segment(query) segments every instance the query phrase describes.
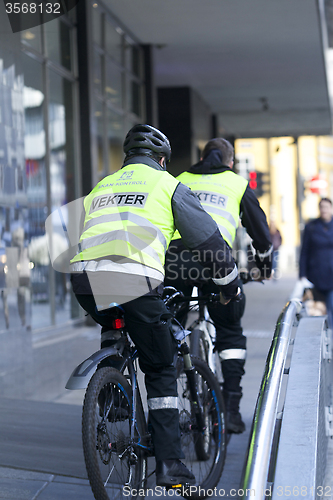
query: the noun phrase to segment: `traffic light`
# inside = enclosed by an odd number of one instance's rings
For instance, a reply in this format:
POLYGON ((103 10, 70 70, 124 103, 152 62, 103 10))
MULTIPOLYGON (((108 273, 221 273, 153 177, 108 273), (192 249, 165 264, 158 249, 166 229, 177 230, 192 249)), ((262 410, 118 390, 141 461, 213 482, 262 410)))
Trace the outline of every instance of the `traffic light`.
POLYGON ((256 190, 257 188, 257 173, 256 171, 253 171, 249 172, 249 185, 251 189, 256 190))
POLYGON ((250 171, 249 174, 249 187, 253 190, 255 194, 258 198, 264 195, 265 193, 269 191, 269 175, 262 172, 256 171, 250 171))

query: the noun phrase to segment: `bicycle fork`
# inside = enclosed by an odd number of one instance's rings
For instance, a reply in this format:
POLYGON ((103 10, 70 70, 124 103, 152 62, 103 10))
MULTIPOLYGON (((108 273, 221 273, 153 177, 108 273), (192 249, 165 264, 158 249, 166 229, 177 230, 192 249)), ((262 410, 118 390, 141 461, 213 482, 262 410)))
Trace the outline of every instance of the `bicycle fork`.
POLYGON ((195 369, 192 363, 189 346, 185 343, 181 344, 180 349, 184 362, 184 370, 186 374, 188 383, 188 387, 190 392, 192 407, 196 420, 198 431, 203 433, 205 429, 205 424, 203 414, 203 410, 198 393, 196 377, 195 373, 195 369))

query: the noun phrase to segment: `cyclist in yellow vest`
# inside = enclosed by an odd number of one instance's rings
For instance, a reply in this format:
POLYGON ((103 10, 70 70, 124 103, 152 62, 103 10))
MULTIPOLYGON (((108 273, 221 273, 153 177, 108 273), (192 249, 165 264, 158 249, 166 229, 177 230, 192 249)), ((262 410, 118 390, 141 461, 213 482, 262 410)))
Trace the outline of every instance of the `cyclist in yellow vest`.
MULTIPOLYGON (((231 249, 235 238, 239 218, 253 241, 253 245, 256 250, 256 264, 261 273, 261 278, 270 278, 272 265, 271 258, 273 249, 265 214, 260 207, 259 203, 253 192, 249 187, 247 180, 232 171, 234 152, 233 146, 224 138, 216 138, 209 141, 203 150, 202 159, 187 172, 180 174, 177 179, 189 187, 197 196, 204 208, 216 222, 223 237, 231 249)), ((230 302, 227 306, 207 307, 216 329, 216 340, 215 347, 219 354, 223 376, 223 393, 227 411, 227 428, 229 433, 241 433, 246 429, 239 410, 239 405, 242 394, 241 379, 243 375, 246 355, 246 340, 241 325, 241 320, 245 307, 245 297, 243 293, 240 302, 230 302)), ((176 233, 167 253, 166 262, 166 275, 165 284, 179 289, 186 295, 190 295, 195 281, 203 282, 203 293, 216 292, 216 287, 212 281, 207 279, 207 275, 193 255, 188 252, 186 242, 180 239, 181 235, 176 233)))
POLYGON ((125 321, 130 335, 138 350, 140 366, 145 375, 150 420, 156 460, 156 485, 194 484, 195 478, 180 460, 183 456, 180 441, 176 373, 173 361, 177 346, 170 327, 170 315, 161 297, 163 286, 165 253, 176 228, 189 249, 197 252, 200 261, 207 269, 221 294, 221 302, 226 303, 238 294, 238 271, 228 246, 223 239, 214 221, 201 206, 198 199, 189 188, 182 184, 166 171, 166 163, 170 160, 171 150, 169 142, 165 135, 150 125, 136 125, 128 133, 124 142, 125 161, 121 169, 101 180, 84 201, 84 214, 78 254, 71 260, 72 272, 71 280, 74 292, 80 304, 102 328, 102 347, 108 346, 112 341, 110 321, 104 310, 114 302, 120 303, 125 313, 125 321))

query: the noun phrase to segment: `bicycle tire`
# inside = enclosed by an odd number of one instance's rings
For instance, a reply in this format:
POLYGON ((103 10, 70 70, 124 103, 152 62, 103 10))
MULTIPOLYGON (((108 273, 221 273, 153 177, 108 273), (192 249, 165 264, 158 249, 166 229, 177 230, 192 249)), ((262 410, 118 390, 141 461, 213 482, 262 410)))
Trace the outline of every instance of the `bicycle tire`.
POLYGON ((177 363, 177 377, 181 439, 182 447, 185 456, 182 460, 195 476, 197 488, 182 493, 185 498, 202 499, 208 496, 205 492, 213 489, 217 486, 223 471, 226 454, 226 425, 224 401, 217 380, 205 362, 199 358, 192 357, 192 363, 196 371, 197 389, 203 410, 206 427, 202 434, 196 428, 196 422, 184 367, 183 359, 179 357, 177 363))
POLYGON ((191 355, 199 358, 203 360, 207 363, 208 363, 208 351, 205 340, 203 331, 197 328, 191 331, 190 338, 190 349, 191 355))
MULTIPOLYGON (((126 378, 116 369, 109 367, 104 367, 96 371, 89 384, 85 396, 82 415, 82 433, 84 457, 89 481, 96 500, 116 500, 124 498, 130 499, 143 498, 146 485, 147 465, 147 458, 143 449, 131 444, 132 389, 126 378)), ((138 429, 141 435, 145 435, 144 428, 144 414, 137 404, 136 422, 137 426, 134 438, 138 438, 138 429)))

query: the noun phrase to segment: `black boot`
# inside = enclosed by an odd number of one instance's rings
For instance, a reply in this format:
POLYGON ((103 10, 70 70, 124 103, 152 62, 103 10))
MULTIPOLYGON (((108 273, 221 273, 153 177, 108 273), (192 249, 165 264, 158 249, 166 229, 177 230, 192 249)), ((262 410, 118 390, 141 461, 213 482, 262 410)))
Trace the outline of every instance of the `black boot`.
POLYGON ((179 459, 156 461, 156 485, 169 487, 180 484, 181 485, 194 485, 196 481, 195 477, 179 459))
POLYGON ((239 411, 239 404, 242 397, 242 392, 234 392, 228 391, 224 389, 223 392, 223 396, 225 404, 227 415, 227 429, 228 433, 232 433, 239 434, 245 431, 245 425, 242 419, 241 415, 239 411))

